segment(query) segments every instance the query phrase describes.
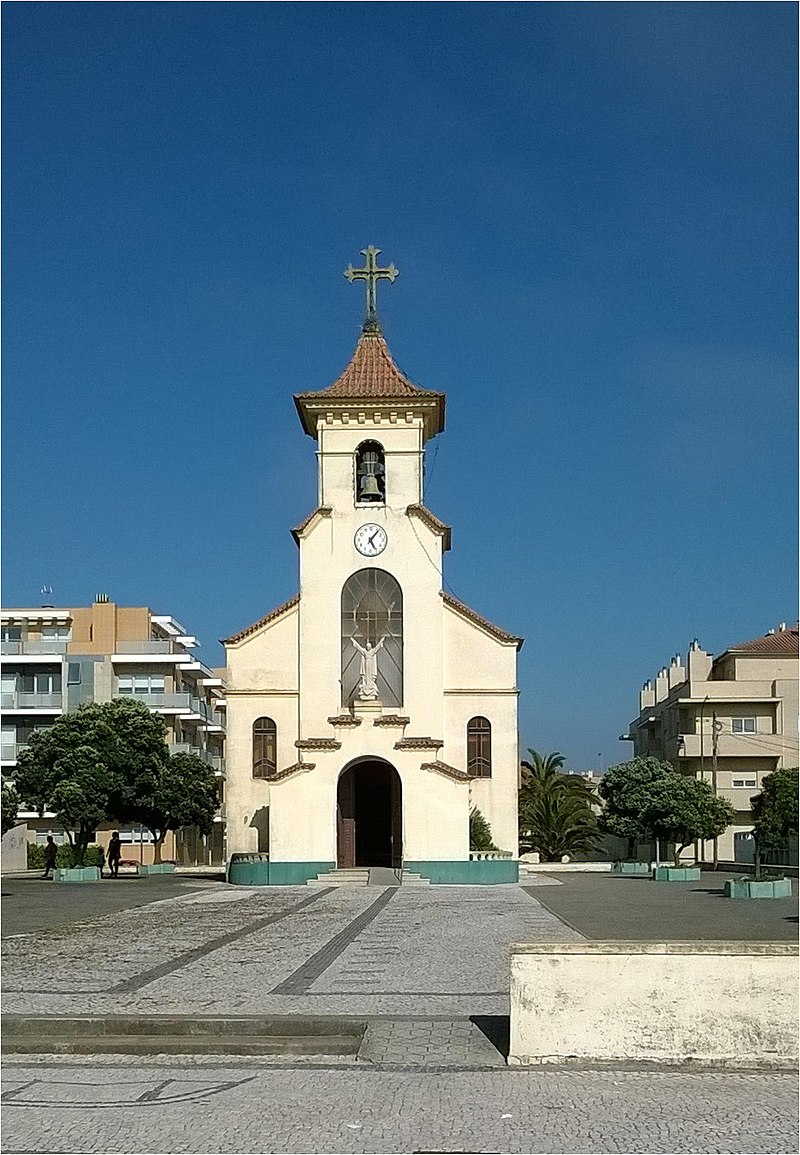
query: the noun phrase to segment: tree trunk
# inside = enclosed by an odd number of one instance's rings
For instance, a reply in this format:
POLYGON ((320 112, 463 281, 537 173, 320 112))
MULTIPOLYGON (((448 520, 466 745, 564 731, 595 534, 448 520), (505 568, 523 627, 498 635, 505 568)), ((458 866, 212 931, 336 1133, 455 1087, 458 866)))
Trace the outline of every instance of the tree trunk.
POLYGON ((154 847, 154 864, 161 864, 161 855, 163 843, 165 836, 166 830, 159 835, 155 837, 153 841, 154 847))
POLYGON ((680 845, 675 844, 674 853, 674 867, 679 868, 681 864, 680 861, 680 857, 682 850, 686 848, 690 843, 685 843, 680 845))
POLYGON ((762 859, 761 848, 758 840, 756 840, 754 850, 754 877, 757 881, 761 879, 762 873, 762 859))

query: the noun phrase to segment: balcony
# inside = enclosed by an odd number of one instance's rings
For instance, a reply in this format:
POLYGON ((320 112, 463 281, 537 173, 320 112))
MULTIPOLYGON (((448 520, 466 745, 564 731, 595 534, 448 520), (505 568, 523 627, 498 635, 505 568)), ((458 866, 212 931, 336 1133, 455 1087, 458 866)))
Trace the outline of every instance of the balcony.
MULTIPOLYGON (((717 747, 717 759, 729 757, 746 758, 775 758, 779 752, 779 747, 790 745, 784 736, 772 733, 740 734, 727 732, 718 734, 717 747)), ((702 757, 710 767, 713 754, 713 739, 710 729, 701 738, 701 734, 684 734, 669 741, 666 754, 670 756, 674 749, 678 757, 697 759, 702 757)))
POLYGON ((62 696, 60 692, 54 693, 39 693, 16 691, 12 692, 2 693, 1 700, 2 710, 8 710, 27 711, 46 710, 51 712, 60 713, 62 709, 62 696))
POLYGON ((151 709, 166 713, 188 713, 191 709, 191 695, 185 692, 177 693, 121 693, 117 691, 113 697, 135 700, 142 703, 151 709))
POLYGON ((24 640, 20 641, 0 641, 0 655, 28 655, 61 656, 67 653, 67 640, 51 640, 35 641, 24 640))
POLYGON ((210 753, 202 748, 189 743, 172 743, 168 745, 170 753, 183 753, 192 754, 201 759, 205 762, 214 770, 216 775, 221 776, 225 775, 225 760, 223 756, 210 753))

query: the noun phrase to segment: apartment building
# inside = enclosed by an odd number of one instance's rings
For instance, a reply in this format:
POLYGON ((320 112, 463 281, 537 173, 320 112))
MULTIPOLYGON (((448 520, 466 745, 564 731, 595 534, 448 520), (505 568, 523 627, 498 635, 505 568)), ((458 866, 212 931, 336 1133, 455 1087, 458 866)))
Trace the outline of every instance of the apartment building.
MULTIPOLYGON (((120 607, 101 593, 89 607, 65 608, 8 609, 0 612, 0 646, 2 653, 2 777, 13 780, 17 759, 35 730, 50 727, 59 716, 89 702, 106 702, 118 697, 134 697, 165 718, 169 751, 195 753, 211 765, 224 787, 225 695, 223 673, 209 668, 197 657, 198 640, 169 615, 155 614, 146 607, 120 607)), ((222 863, 224 856, 224 802, 211 835, 206 838, 189 831, 167 836, 162 857, 187 862, 222 863)), ((106 844, 112 828, 119 828, 122 841, 129 844, 127 856, 138 862, 153 861, 149 834, 137 826, 111 827, 97 831, 97 842, 106 844)), ((53 815, 21 814, 28 823, 30 839, 43 842, 51 832, 57 842, 66 840, 53 815)))
MULTIPOLYGON (((639 715, 620 739, 633 742, 633 756, 653 756, 671 762, 677 769, 707 781, 718 794, 731 802, 737 813, 737 822, 718 839, 717 856, 720 861, 748 861, 752 859, 750 798, 759 791, 764 777, 775 769, 798 766, 798 627, 783 624, 760 637, 730 647, 716 657, 704 650, 696 638, 691 644, 685 662, 678 653, 641 690, 639 715)), ((712 842, 697 847, 702 861, 713 861, 714 847, 712 842)))

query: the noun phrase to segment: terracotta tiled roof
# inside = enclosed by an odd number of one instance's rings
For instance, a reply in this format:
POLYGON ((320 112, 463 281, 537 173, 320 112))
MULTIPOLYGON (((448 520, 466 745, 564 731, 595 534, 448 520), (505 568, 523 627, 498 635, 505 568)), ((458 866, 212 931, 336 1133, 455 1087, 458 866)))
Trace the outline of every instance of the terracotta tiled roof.
POLYGON ((300 595, 298 594, 273 610, 256 622, 233 635, 227 638, 221 639, 221 644, 225 645, 236 643, 253 634, 269 622, 277 618, 290 609, 299 604, 300 599, 300 595))
POLYGON ((439 396, 434 392, 423 389, 411 382, 399 369, 392 358, 385 340, 381 334, 372 332, 362 332, 351 360, 341 375, 325 390, 298 394, 299 399, 318 398, 322 395, 346 399, 395 398, 428 396, 432 397, 439 396))
POLYGON ((798 626, 796 625, 788 629, 779 630, 740 644, 729 647, 727 652, 736 654, 771 655, 790 655, 797 656, 798 652, 799 638, 798 626))
POLYGON ((353 357, 341 375, 327 389, 296 394, 294 400, 305 429, 310 435, 315 436, 315 414, 325 402, 352 402, 361 404, 391 402, 414 402, 424 409, 427 436, 432 436, 444 429, 445 394, 424 389, 416 385, 400 371, 392 358, 385 340, 379 331, 365 329, 360 335, 353 357))
POLYGON ((444 523, 422 504, 413 504, 408 506, 406 510, 407 514, 418 517, 422 521, 435 532, 440 533, 444 539, 443 544, 443 550, 447 551, 451 548, 452 534, 451 528, 444 523))
POLYGON ((503 630, 478 614, 469 607, 444 591, 440 591, 440 595, 446 604, 470 620, 479 625, 495 637, 502 641, 515 642, 518 650, 520 650, 525 640, 503 630))

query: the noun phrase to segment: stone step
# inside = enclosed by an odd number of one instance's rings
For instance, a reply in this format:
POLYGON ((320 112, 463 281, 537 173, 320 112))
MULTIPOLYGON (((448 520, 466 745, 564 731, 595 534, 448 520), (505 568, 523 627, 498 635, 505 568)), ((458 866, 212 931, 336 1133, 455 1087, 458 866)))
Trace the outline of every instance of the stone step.
POLYGON ((401 886, 431 886, 430 879, 424 877, 416 873, 403 870, 401 878, 401 886))
POLYGON ((310 886, 366 886, 369 881, 369 868, 362 869, 345 869, 319 873, 315 879, 310 879, 305 885, 310 886))
POLYGON ((366 1023, 341 1017, 279 1017, 235 1016, 231 1018, 195 1016, 29 1016, 4 1015, 2 1026, 2 1051, 8 1054, 140 1054, 319 1055, 353 1055, 357 1053, 366 1023))

